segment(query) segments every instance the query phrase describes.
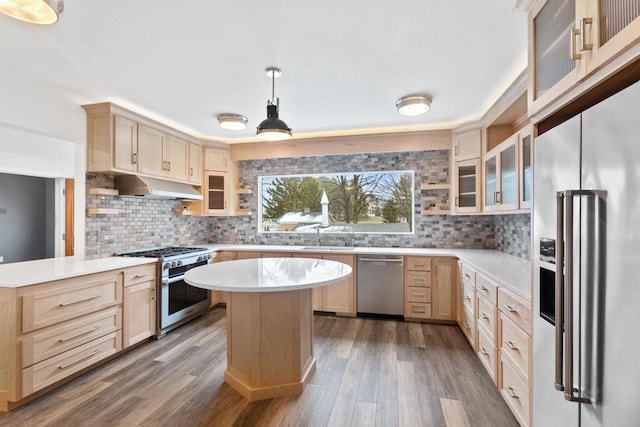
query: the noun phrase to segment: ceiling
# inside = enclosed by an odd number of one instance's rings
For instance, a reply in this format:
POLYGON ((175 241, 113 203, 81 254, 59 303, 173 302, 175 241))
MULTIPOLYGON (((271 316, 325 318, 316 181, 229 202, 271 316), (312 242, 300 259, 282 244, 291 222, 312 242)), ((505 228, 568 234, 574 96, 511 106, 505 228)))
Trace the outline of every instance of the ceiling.
POLYGON ((201 138, 233 143, 255 140, 255 126, 266 117, 266 102, 271 96, 271 82, 263 70, 270 65, 283 69, 283 75, 275 81, 275 93, 280 99, 280 116, 293 130, 295 138, 327 135, 451 128, 467 121, 479 119, 526 66, 526 13, 512 11, 512 2, 501 0, 424 0, 368 1, 242 0, 227 2, 192 0, 185 2, 150 0, 67 0, 59 22, 51 26, 34 26, 0 15, 0 66, 67 93, 80 103, 114 102, 201 138), (433 96, 432 110, 419 117, 403 117, 396 112, 395 99, 416 92, 433 96), (242 114, 250 119, 245 131, 222 130, 218 125, 215 115, 225 112, 242 114))

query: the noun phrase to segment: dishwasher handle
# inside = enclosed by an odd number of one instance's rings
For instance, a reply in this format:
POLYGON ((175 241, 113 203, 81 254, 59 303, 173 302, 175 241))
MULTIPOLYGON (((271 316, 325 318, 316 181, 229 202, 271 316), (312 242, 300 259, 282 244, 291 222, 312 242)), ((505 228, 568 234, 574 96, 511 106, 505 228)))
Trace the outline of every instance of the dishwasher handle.
POLYGON ((404 262, 402 258, 358 258, 358 261, 367 262, 385 262, 400 263, 404 262))

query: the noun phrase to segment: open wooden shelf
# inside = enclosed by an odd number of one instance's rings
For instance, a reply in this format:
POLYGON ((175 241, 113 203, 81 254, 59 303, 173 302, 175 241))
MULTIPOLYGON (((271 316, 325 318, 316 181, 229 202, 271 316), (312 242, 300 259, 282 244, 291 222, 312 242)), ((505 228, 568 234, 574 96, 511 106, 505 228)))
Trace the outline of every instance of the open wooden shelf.
POLYGON ((251 189, 247 188, 237 188, 236 190, 236 194, 252 194, 253 192, 251 189))
POLYGON ((422 214, 427 215, 447 215, 451 213, 451 210, 437 209, 427 209, 422 211, 422 214))
POLYGON ((100 215, 98 214, 112 215, 119 214, 120 210, 118 209, 106 208, 87 208, 87 214, 92 215, 100 215))
POLYGON ((88 194, 93 195, 108 195, 115 196, 119 195, 119 193, 117 189, 100 188, 89 188, 87 191, 88 194))
POLYGON ((421 186, 421 190, 449 190, 450 188, 450 184, 448 183, 440 183, 434 184, 426 183, 422 183, 421 186))

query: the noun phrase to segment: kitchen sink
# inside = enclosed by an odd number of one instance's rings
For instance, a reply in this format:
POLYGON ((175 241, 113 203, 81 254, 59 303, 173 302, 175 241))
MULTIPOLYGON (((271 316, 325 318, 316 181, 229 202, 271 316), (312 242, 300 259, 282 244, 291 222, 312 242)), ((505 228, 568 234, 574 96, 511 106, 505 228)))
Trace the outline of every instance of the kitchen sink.
POLYGON ((301 248, 306 251, 322 252, 329 251, 353 251, 355 247, 337 246, 309 246, 301 248))

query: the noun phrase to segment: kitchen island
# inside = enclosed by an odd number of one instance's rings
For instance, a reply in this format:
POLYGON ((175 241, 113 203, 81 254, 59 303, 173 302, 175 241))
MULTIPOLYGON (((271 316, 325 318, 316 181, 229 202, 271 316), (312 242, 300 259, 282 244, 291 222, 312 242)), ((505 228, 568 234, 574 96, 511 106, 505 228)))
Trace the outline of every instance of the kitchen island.
POLYGON ((310 258, 259 258, 232 261, 198 267, 185 273, 185 281, 193 286, 214 290, 230 291, 230 301, 227 307, 227 368, 225 372, 225 381, 246 398, 251 401, 301 393, 314 370, 316 361, 313 352, 313 318, 311 288, 331 285, 353 274, 350 266, 334 261, 310 258))

